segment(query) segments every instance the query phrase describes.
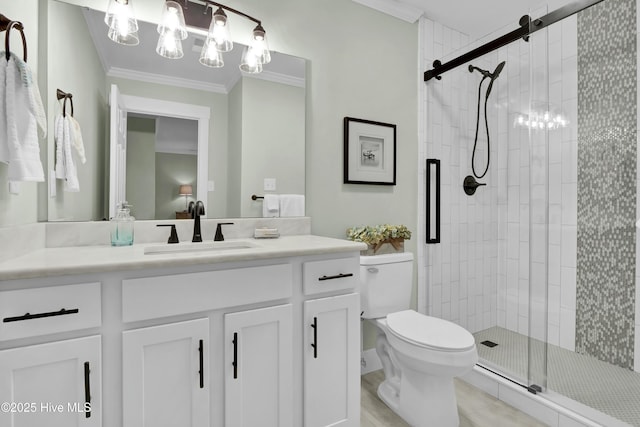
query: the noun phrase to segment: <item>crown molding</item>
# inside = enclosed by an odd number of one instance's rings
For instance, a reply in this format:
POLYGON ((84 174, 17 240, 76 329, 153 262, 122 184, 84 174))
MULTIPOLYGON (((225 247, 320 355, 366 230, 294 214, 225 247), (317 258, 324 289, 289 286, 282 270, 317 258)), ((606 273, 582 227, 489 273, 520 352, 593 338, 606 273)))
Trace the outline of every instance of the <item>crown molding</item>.
POLYGON ((270 71, 264 71, 258 74, 254 74, 242 73, 243 77, 249 77, 283 84, 303 88, 305 88, 305 79, 284 74, 274 72, 270 71))
POLYGON ((219 84, 207 83, 188 79, 173 77, 151 73, 129 70, 116 67, 111 67, 107 72, 107 76, 111 77, 122 78, 152 83, 179 87, 216 93, 227 94, 228 92, 225 85, 219 84))
POLYGON ((411 23, 415 23, 424 13, 424 11, 414 6, 395 0, 351 0, 360 4, 405 21, 411 23))

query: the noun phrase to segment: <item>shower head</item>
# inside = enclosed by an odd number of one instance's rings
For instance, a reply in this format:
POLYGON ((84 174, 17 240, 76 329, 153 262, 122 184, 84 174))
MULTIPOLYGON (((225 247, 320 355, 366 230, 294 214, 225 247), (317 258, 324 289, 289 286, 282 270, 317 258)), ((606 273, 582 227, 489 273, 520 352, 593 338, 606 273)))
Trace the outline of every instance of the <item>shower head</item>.
POLYGON ((487 89, 486 95, 487 99, 491 91, 494 81, 498 78, 504 67, 506 63, 505 61, 504 61, 499 64, 498 65, 494 71, 490 76, 491 80, 487 89))
POLYGON ((490 73, 489 71, 481 69, 472 65, 468 65, 469 72, 477 71, 481 73, 485 78, 489 78, 493 80, 495 80, 499 75, 503 69, 507 61, 503 61, 497 66, 493 73, 490 73))

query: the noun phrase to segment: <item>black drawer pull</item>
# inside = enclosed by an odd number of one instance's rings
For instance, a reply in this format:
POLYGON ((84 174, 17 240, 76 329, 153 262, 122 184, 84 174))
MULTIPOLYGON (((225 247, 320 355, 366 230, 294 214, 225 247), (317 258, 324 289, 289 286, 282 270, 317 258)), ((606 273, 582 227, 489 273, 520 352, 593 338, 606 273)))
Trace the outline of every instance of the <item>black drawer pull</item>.
POLYGON ((326 276, 326 275, 319 278, 317 279, 320 281, 324 281, 328 280, 344 278, 353 276, 353 273, 348 273, 346 274, 341 274, 330 276, 326 276))
POLYGON ((317 338, 318 326, 317 321, 317 317, 314 317, 313 323, 310 326, 314 329, 313 333, 314 341, 311 345, 313 347, 314 351, 314 358, 318 359, 317 358, 318 344, 317 338))
POLYGON ((238 336, 237 332, 234 332, 233 345, 233 378, 237 380, 238 374, 238 363, 237 359, 238 355, 238 341, 237 336, 238 336))
POLYGON ((204 388, 204 358, 203 339, 199 340, 199 368, 200 368, 199 372, 200 388, 204 388))
POLYGON ((74 309, 68 310, 64 309, 64 308, 58 311, 41 313, 33 314, 27 313, 22 316, 4 318, 3 321, 5 323, 20 321, 50 317, 66 315, 79 313, 79 309, 74 309))
POLYGON ((91 403, 90 380, 90 362, 84 362, 84 377, 85 399, 85 417, 90 419, 91 415, 91 403))

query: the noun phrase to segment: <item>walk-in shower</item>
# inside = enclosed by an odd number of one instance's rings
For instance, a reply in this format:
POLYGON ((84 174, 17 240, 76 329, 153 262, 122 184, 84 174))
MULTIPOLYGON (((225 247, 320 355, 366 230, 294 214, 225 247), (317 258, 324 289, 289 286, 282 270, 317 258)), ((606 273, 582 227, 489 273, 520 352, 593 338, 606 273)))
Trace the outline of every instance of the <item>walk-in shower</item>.
MULTIPOLYGON (((537 9, 521 20, 519 29, 497 30, 489 47, 454 30, 429 21, 423 23, 424 62, 440 59, 425 75, 424 158, 440 160, 442 231, 438 243, 424 245, 420 254, 418 310, 461 324, 475 335, 482 367, 539 396, 605 426, 640 425, 640 255, 640 234, 635 224, 640 216, 640 154, 638 148, 638 13, 636 0, 575 1, 552 12, 537 9), (456 187, 470 169, 487 184, 472 197, 468 197, 456 187), (483 99, 485 122, 479 124, 483 99), (477 159, 491 159, 491 168, 486 164, 477 159)), ((436 208, 425 202, 425 210, 436 208)), ((425 212, 423 219, 435 217, 425 212)))

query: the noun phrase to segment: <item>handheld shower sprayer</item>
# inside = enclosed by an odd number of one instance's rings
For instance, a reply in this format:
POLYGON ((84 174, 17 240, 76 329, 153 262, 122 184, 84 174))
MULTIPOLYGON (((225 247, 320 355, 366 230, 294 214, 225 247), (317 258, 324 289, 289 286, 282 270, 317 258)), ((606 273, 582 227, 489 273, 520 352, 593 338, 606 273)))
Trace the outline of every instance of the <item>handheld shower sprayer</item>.
POLYGON ((479 68, 472 65, 467 66, 470 73, 477 71, 484 75, 479 84, 478 91, 478 103, 476 129, 474 143, 472 158, 471 162, 473 174, 476 178, 483 178, 486 174, 488 170, 490 162, 490 139, 487 115, 487 105, 489 96, 493 87, 494 82, 499 76, 507 62, 503 61, 496 67, 493 73, 479 68), (485 123, 487 138, 487 162, 483 173, 479 175, 475 169, 475 157, 478 138, 481 92, 482 84, 486 79, 490 79, 490 81, 485 94, 485 103, 484 107, 485 123))

